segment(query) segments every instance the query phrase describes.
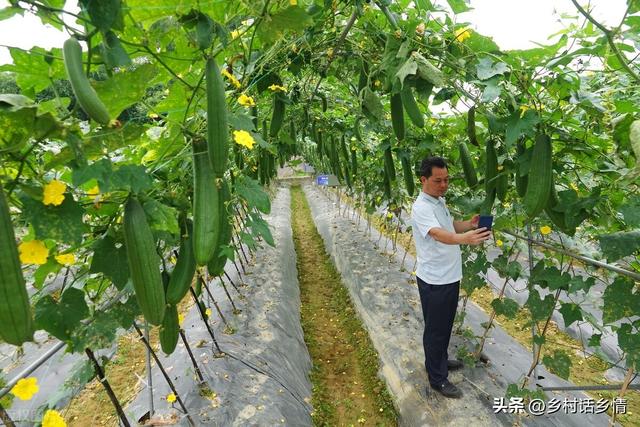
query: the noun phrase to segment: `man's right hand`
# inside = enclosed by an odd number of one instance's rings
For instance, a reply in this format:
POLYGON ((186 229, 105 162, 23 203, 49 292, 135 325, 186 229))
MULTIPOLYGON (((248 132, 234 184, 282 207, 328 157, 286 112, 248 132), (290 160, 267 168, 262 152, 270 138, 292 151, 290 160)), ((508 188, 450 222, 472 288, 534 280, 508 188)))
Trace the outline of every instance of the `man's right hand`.
POLYGON ((462 234, 463 240, 465 244, 472 245, 478 245, 487 240, 491 237, 491 230, 488 230, 485 226, 480 228, 474 229, 466 232, 462 234))

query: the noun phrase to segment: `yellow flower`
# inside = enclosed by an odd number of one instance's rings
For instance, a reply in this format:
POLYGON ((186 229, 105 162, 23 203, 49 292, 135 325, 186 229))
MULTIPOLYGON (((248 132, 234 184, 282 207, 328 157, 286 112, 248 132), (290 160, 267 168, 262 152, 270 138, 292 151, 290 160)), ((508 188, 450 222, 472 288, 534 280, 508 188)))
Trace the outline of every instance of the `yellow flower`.
POLYGON ((49 254, 49 251, 42 241, 38 240, 32 240, 25 242, 21 243, 18 248, 19 252, 20 261, 24 264, 44 264, 47 262, 47 258, 49 254))
POLYGON ((209 317, 211 316, 212 312, 210 308, 207 308, 205 312, 206 316, 209 317))
POLYGON ((184 316, 183 314, 179 314, 178 316, 178 320, 179 326, 181 326, 184 320, 184 316))
POLYGON ((522 118, 527 110, 531 109, 531 107, 527 105, 520 105, 519 110, 520 108, 520 117, 522 118))
POLYGON ((330 59, 331 57, 332 59, 334 52, 333 48, 329 48, 327 51, 327 55, 330 59))
POLYGON ((66 190, 66 184, 58 180, 54 180, 44 186, 44 192, 43 205, 53 205, 57 206, 61 204, 65 198, 64 193, 66 190))
POLYGON ((464 42, 467 39, 471 37, 471 29, 469 28, 459 28, 459 29, 455 31, 455 39, 460 42, 464 42))
POLYGON ((172 403, 174 403, 177 399, 175 394, 174 393, 170 393, 166 398, 167 402, 172 403))
POLYGON ((221 74, 227 78, 234 87, 239 88, 242 86, 235 76, 228 72, 226 68, 221 69, 221 74))
POLYGON ((498 165, 497 168, 498 171, 502 171, 504 168, 504 166, 502 165, 498 165))
POLYGON ((578 187, 577 186, 574 182, 571 182, 570 184, 571 188, 577 192, 579 191, 578 187))
POLYGON ((273 84, 268 87, 268 88, 273 91, 280 91, 285 92, 287 91, 286 87, 274 84, 273 84))
POLYGON ((375 80, 374 85, 374 86, 379 87, 381 84, 380 80, 375 80))
POLYGON ((393 213, 389 212, 388 214, 387 212, 387 218, 389 219, 393 218, 393 213))
POLYGON ((239 30, 235 30, 231 32, 231 35, 232 39, 236 39, 240 34, 240 31, 239 30))
POLYGON ((65 254, 55 255, 55 260, 59 263, 65 266, 67 266, 72 265, 75 261, 75 257, 73 253, 69 253, 65 254))
POLYGON ((499 239, 497 240, 496 241, 496 246, 498 247, 502 247, 503 245, 503 241, 499 239))
POLYGON ((46 411, 43 417, 42 423, 42 427, 66 427, 67 425, 64 419, 58 411, 50 409, 46 411))
POLYGON ((254 99, 251 97, 243 93, 238 98, 238 103, 243 106, 247 106, 247 107, 256 105, 254 99))
POLYGON ((90 197, 94 197, 100 194, 100 190, 98 185, 95 186, 91 188, 92 189, 87 190, 86 195, 90 197))
POLYGON ((298 3, 297 0, 290 0, 290 5, 293 6, 297 6, 298 3))
POLYGON ((545 225, 545 226, 540 227, 540 230, 541 234, 546 235, 550 233, 551 233, 552 229, 548 226, 545 225))
POLYGON ((11 389, 12 394, 21 400, 29 400, 39 391, 39 387, 37 383, 37 378, 33 377, 21 378, 11 389))
POLYGON ((242 130, 237 130, 233 132, 234 140, 237 144, 244 146, 251 150, 256 142, 249 132, 242 130))

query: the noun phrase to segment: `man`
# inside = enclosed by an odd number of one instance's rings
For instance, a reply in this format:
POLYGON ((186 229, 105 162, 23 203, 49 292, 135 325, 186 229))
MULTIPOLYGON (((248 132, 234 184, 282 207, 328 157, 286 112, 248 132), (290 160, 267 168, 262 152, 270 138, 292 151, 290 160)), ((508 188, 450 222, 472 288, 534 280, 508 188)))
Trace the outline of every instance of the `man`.
POLYGON ((423 339, 426 369, 431 387, 446 397, 458 398, 463 395, 458 388, 448 381, 448 371, 461 368, 462 362, 455 360, 448 360, 448 346, 458 303, 460 278, 462 278, 462 264, 460 244, 477 245, 490 238, 491 232, 484 228, 478 228, 479 214, 466 221, 454 221, 446 206, 444 196, 448 188, 449 179, 446 161, 440 157, 429 157, 422 161, 420 173, 422 191, 413 205, 411 217, 417 256, 417 269, 416 274, 425 324, 423 339))

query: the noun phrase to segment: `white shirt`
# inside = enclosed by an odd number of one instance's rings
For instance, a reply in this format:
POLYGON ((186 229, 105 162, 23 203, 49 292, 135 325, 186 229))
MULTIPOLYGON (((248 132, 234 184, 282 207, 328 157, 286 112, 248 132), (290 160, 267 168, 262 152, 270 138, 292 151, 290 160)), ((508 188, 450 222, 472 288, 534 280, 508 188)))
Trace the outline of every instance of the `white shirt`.
POLYGON ((421 192, 414 203, 411 214, 413 235, 415 242, 417 257, 417 265, 416 276, 427 283, 436 285, 441 284, 449 284, 462 279, 462 268, 461 251, 459 245, 441 243, 428 234, 432 227, 441 228, 454 233, 453 219, 447 207, 443 197, 435 198, 425 193, 421 192))

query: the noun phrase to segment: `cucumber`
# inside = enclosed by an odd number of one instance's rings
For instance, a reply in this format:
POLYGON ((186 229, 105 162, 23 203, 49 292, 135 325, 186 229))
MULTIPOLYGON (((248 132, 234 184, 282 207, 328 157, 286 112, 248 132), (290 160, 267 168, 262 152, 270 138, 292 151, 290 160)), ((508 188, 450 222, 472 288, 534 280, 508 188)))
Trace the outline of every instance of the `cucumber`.
POLYGON ((189 223, 186 230, 186 235, 182 236, 177 260, 176 264, 171 274, 166 295, 166 303, 176 305, 181 301, 188 291, 192 283, 196 268, 196 263, 193 250, 193 229, 189 223))
POLYGON ((276 137, 282 126, 285 113, 285 108, 286 106, 284 101, 279 93, 275 93, 273 100, 273 108, 269 134, 272 138, 276 137))
POLYGON ((400 93, 402 101, 402 104, 410 119, 414 125, 420 128, 423 128, 425 124, 424 117, 413 95, 412 90, 410 86, 405 86, 400 93))
POLYGON ((193 237, 194 255, 197 265, 206 265, 213 255, 219 233, 218 224, 218 190, 214 174, 206 152, 207 145, 202 140, 196 140, 193 144, 193 165, 194 183, 193 206, 193 237))
POLYGON ((159 331, 159 337, 162 350, 166 355, 172 354, 175 350, 178 340, 180 330, 178 313, 176 305, 172 304, 167 305, 165 315, 159 331))
POLYGON ((392 125, 394 132, 396 136, 400 141, 404 139, 405 135, 405 131, 404 116, 402 99, 400 93, 396 94, 392 94, 390 99, 391 117, 392 125))
POLYGON ((154 237, 148 224, 144 210, 136 198, 130 197, 125 204, 124 217, 124 233, 126 250, 131 277, 137 300, 139 305, 146 320, 153 325, 161 325, 165 312, 165 294, 159 266, 161 261, 156 249, 154 237))
POLYGON ((222 177, 227 169, 228 151, 229 147, 228 138, 228 133, 227 110, 224 85, 220 71, 214 58, 208 58, 206 64, 206 71, 205 78, 206 82, 207 104, 207 132, 208 156, 214 173, 216 177, 222 177))
POLYGON ((82 49, 77 39, 72 37, 66 40, 63 45, 63 57, 66 71, 74 94, 81 107, 90 118, 103 125, 107 125, 110 121, 108 110, 91 85, 83 70, 82 57, 82 49))
POLYGON ((459 149, 460 157, 464 175, 467 185, 471 188, 475 187, 478 183, 477 174, 473 161, 469 152, 468 148, 464 142, 459 143, 459 149))
POLYGON ((401 163, 403 171, 404 180, 405 182, 405 186, 409 195, 413 196, 415 192, 415 176, 412 170, 411 165, 410 159, 410 155, 408 152, 400 156, 401 163))
POLYGON ((9 207, 1 183, 0 186, 0 326, 0 339, 10 344, 18 346, 33 339, 34 325, 29 299, 18 253, 14 231, 10 215, 9 207))
POLYGON ((528 175, 528 183, 526 192, 523 201, 526 213, 529 218, 533 218, 539 214, 546 206, 550 197, 553 173, 552 164, 552 152, 551 139, 546 135, 541 133, 536 136, 532 154, 532 161, 528 175))
POLYGON ((390 181, 396 180, 396 172, 393 160, 392 152, 390 144, 384 149, 384 167, 385 173, 388 177, 390 181))
POLYGON ((468 110, 467 117, 467 133, 469 141, 472 144, 479 147, 479 143, 477 139, 476 131, 475 118, 475 105, 468 110))

